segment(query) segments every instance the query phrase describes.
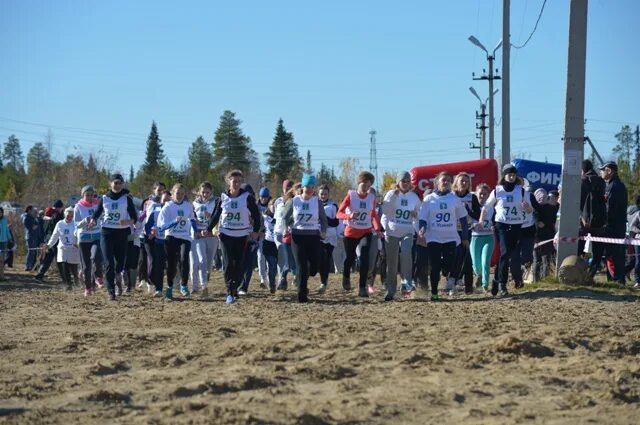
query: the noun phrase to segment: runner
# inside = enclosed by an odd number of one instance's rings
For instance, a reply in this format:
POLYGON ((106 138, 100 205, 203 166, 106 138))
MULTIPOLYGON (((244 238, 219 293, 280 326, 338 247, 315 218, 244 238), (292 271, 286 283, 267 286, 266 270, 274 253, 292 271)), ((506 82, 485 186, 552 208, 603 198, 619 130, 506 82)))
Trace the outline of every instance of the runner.
POLYGON ((298 301, 302 303, 308 302, 308 277, 317 275, 320 246, 320 240, 326 236, 327 221, 322 202, 315 194, 316 178, 309 174, 304 174, 301 182, 302 188, 302 194, 296 196, 285 203, 283 220, 291 226, 293 255, 297 266, 296 283, 298 290, 298 301))
POLYGON ((351 291, 350 272, 356 258, 356 248, 361 244, 361 253, 359 267, 359 289, 358 296, 365 298, 369 296, 367 289, 367 281, 369 269, 369 253, 372 241, 372 233, 375 231, 379 237, 383 237, 379 220, 376 211, 375 195, 370 193, 369 189, 376 178, 369 172, 364 171, 358 174, 357 183, 357 190, 349 190, 342 202, 337 213, 337 218, 348 220, 344 240, 346 256, 343 269, 343 280, 342 284, 345 291, 351 291))
MULTIPOLYGON (((67 290, 72 290, 73 284, 79 287, 78 276, 78 265, 80 262, 80 256, 76 234, 76 226, 73 219, 74 215, 74 210, 71 206, 64 210, 64 219, 56 223, 54 230, 47 244, 50 249, 58 244, 57 255, 57 262, 60 263, 63 271, 62 276, 63 281, 66 285, 67 290)), ((86 287, 84 293, 85 297, 91 295, 91 289, 86 287)))
MULTIPOLYGON (((150 239, 150 231, 146 231, 146 226, 152 211, 160 210, 162 205, 161 204, 160 199, 163 193, 166 192, 166 186, 163 182, 157 181, 153 185, 153 189, 151 194, 144 205, 144 210, 142 214, 144 218, 143 222, 145 226, 143 233, 143 263, 141 261, 139 275, 142 277, 139 286, 145 285, 142 280, 143 276, 146 276, 146 282, 147 290, 149 293, 153 291, 155 287, 151 274, 151 265, 155 243, 154 239, 150 239), (141 272, 144 267, 145 272, 141 272)), ((157 222, 157 216, 155 222, 157 222)))
POLYGON ((387 192, 383 201, 381 223, 385 230, 386 250, 386 265, 387 269, 385 282, 386 290, 385 301, 393 301, 396 292, 398 268, 398 260, 400 264, 400 271, 403 293, 408 294, 415 289, 412 276, 413 272, 413 248, 416 222, 421 205, 420 199, 416 193, 412 191, 410 174, 404 171, 397 174, 395 187, 387 192))
POLYGON ((212 267, 215 253, 218 248, 218 238, 214 236, 211 232, 207 231, 207 225, 215 207, 217 198, 212 196, 213 190, 212 185, 208 182, 204 182, 200 184, 198 196, 193 202, 193 207, 196 216, 197 230, 193 235, 194 240, 192 245, 191 254, 191 276, 192 292, 196 293, 202 290, 202 296, 206 297, 208 293, 207 285, 209 277, 209 272, 212 267))
POLYGON ((223 273, 227 290, 226 304, 231 304, 237 301, 238 290, 242 277, 242 268, 249 239, 254 240, 258 238, 261 224, 261 217, 256 204, 255 198, 241 188, 244 176, 240 170, 233 170, 228 173, 225 179, 230 188, 222 194, 207 227, 209 233, 220 221, 220 240, 225 268, 223 273))
POLYGON ((286 244, 284 242, 284 236, 287 231, 286 225, 282 219, 282 216, 284 204, 284 198, 289 190, 291 190, 293 186, 293 182, 290 180, 284 180, 282 184, 282 196, 278 197, 274 203, 275 211, 274 215, 275 221, 275 242, 278 249, 278 261, 279 279, 278 290, 286 290, 288 285, 287 280, 287 275, 291 269, 290 267, 293 263, 292 255, 289 255, 289 251, 286 244))
POLYGON ((434 180, 435 190, 426 197, 421 207, 419 215, 420 222, 418 237, 424 239, 427 245, 427 251, 429 256, 431 292, 431 301, 439 300, 438 289, 441 270, 448 271, 447 283, 445 289, 451 297, 455 294, 456 279, 452 271, 456 248, 458 244, 468 245, 467 212, 462 200, 451 191, 452 181, 451 175, 442 171, 434 180), (461 232, 457 232, 457 223, 460 223, 461 232))
POLYGON ((86 296, 92 295, 95 286, 99 287, 103 287, 103 258, 100 246, 101 226, 100 221, 90 229, 87 226, 98 205, 98 201, 95 197, 95 191, 94 187, 90 185, 86 185, 81 190, 81 198, 74 207, 74 221, 76 224, 79 242, 79 246, 81 255, 81 264, 86 296))
POLYGON ((275 221, 274 216, 275 208, 273 198, 268 203, 267 208, 263 213, 264 241, 263 239, 262 250, 265 260, 266 270, 270 291, 273 295, 276 291, 276 281, 278 257, 278 251, 275 242, 275 221))
POLYGON ((125 265, 125 259, 128 236, 131 232, 130 226, 136 222, 137 215, 133 200, 128 190, 124 188, 124 179, 121 174, 117 173, 110 177, 110 190, 100 198, 97 208, 89 222, 88 229, 94 228, 102 216, 101 237, 101 248, 106 266, 106 274, 108 298, 111 302, 116 300, 116 295, 122 294, 122 275, 125 265))
POLYGON ((325 238, 321 240, 319 267, 321 283, 318 289, 318 293, 324 293, 327 287, 329 271, 332 267, 334 262, 333 257, 333 252, 338 242, 338 229, 340 222, 336 217, 338 206, 333 202, 329 200, 330 194, 330 190, 328 185, 324 184, 318 188, 318 194, 323 206, 324 211, 327 218, 327 229, 325 238))
MULTIPOLYGON (((475 194, 471 191, 471 178, 467 172, 461 172, 455 176, 452 188, 453 191, 463 202, 467 211, 467 224, 470 232, 472 221, 480 219, 481 207, 475 194)), ((472 294, 474 285, 473 278, 473 268, 471 255, 469 251, 469 245, 459 244, 456 249, 456 256, 454 268, 454 274, 456 278, 456 284, 464 284, 464 289, 466 294, 472 294)), ((471 235, 470 233, 465 236, 461 235, 462 239, 471 240, 471 235)), ((458 224, 458 232, 462 231, 458 224)))
MULTIPOLYGON (((474 272, 477 278, 475 287, 481 286, 484 292, 489 292, 489 279, 491 263, 491 259, 495 243, 494 238, 494 229, 492 221, 493 215, 493 210, 486 212, 486 218, 482 223, 477 220, 473 220, 472 235, 470 249, 474 272)), ((485 204, 491 192, 490 187, 485 183, 481 183, 476 186, 476 196, 482 208, 485 204)))
POLYGON ((158 230, 157 224, 158 216, 162 208, 167 202, 171 200, 171 193, 165 190, 161 195, 157 202, 153 201, 151 207, 147 207, 147 212, 145 226, 145 233, 150 244, 150 250, 148 255, 149 265, 149 278, 155 289, 154 297, 162 297, 164 274, 166 263, 166 255, 164 231, 158 230))
POLYGON ((186 190, 183 184, 177 183, 171 188, 172 199, 163 206, 158 216, 158 230, 165 232, 165 246, 167 258, 167 289, 164 296, 169 300, 173 300, 173 286, 178 270, 178 263, 180 263, 181 277, 180 292, 182 296, 189 296, 188 282, 190 267, 189 254, 190 256, 192 237, 190 231, 196 227, 193 207, 186 197, 186 190))
MULTIPOLYGON (((267 272, 267 266, 265 257, 262 248, 264 238, 264 234, 265 233, 261 232, 261 236, 258 242, 258 250, 257 257, 258 271, 260 278, 260 288, 266 288, 265 283, 268 279, 267 272)), ((267 211, 268 205, 272 198, 271 198, 269 189, 266 187, 262 187, 259 192, 259 196, 257 204, 259 210, 262 215, 267 211)))
POLYGON ((488 217, 490 209, 495 209, 495 226, 497 239, 500 249, 500 258, 492 284, 491 293, 495 297, 499 291, 501 296, 508 296, 507 283, 510 268, 516 289, 523 286, 520 253, 518 246, 521 226, 524 220, 524 212, 532 213, 533 209, 528 201, 529 197, 521 185, 517 184, 517 168, 511 164, 506 164, 502 170, 502 177, 498 185, 490 194, 482 210, 479 222, 484 222, 488 217))

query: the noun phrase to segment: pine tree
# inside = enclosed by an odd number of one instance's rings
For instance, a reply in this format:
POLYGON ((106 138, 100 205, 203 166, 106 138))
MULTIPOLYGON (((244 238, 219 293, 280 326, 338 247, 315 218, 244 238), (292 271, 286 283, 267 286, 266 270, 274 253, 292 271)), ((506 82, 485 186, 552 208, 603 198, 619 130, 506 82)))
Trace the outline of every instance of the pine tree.
POLYGON ((239 169, 246 173, 252 170, 252 155, 256 155, 251 146, 251 141, 249 137, 245 136, 240 127, 241 121, 235 117, 235 113, 228 110, 223 113, 220 119, 219 125, 215 133, 213 145, 213 164, 221 174, 233 169, 239 169))
POLYGON ((188 164, 185 170, 185 174, 187 175, 187 184, 192 187, 193 187, 207 178, 208 173, 213 161, 211 146, 207 143, 203 137, 199 136, 192 144, 188 152, 188 164))
POLYGON ((6 167, 11 167, 15 171, 19 173, 24 173, 24 157, 20 147, 19 139, 17 139, 13 134, 9 136, 7 141, 4 146, 2 157, 6 163, 5 164, 6 167))
POLYGON ((293 177, 298 176, 302 168, 302 158, 299 156, 298 147, 294 140, 292 133, 288 132, 284 126, 282 118, 277 123, 275 136, 269 150, 265 155, 266 156, 268 169, 267 176, 267 180, 275 184, 289 177, 293 177))
POLYGON ((134 168, 133 165, 131 165, 130 170, 129 177, 128 181, 131 182, 134 180, 135 176, 134 172, 134 168))
POLYGON ((51 164, 51 158, 49 152, 43 143, 38 142, 30 149, 27 155, 27 162, 28 170, 29 174, 33 176, 38 174, 47 172, 51 164))
POLYGON ((156 123, 153 121, 149 135, 147 140, 145 161, 142 166, 141 173, 152 177, 156 175, 160 169, 161 165, 164 160, 164 153, 161 144, 156 123))

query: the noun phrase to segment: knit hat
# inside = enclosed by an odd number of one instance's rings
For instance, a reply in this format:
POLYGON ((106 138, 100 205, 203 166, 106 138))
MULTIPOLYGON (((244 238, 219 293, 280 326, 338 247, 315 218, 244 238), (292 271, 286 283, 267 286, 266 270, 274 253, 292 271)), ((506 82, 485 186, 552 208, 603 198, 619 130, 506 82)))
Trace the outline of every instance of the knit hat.
POLYGON ((270 197, 270 193, 268 188, 266 187, 262 187, 259 192, 259 197, 267 198, 270 197))
POLYGON ((74 208, 72 207, 68 207, 64 210, 65 216, 68 213, 72 213, 74 212, 74 208))
POLYGON ((81 190, 81 196, 84 196, 86 192, 91 192, 95 193, 95 188, 91 185, 85 185, 81 190))
POLYGON ((400 171, 402 172, 398 172, 396 176, 396 183, 400 183, 403 180, 411 180, 411 177, 409 172, 405 171, 400 171))
POLYGON ((110 181, 120 180, 120 181, 124 182, 124 178, 123 178, 122 174, 119 173, 115 173, 110 176, 110 181))
POLYGON ((504 165, 502 169, 502 174, 504 177, 504 175, 512 173, 517 174, 517 169, 513 164, 509 163, 509 164, 504 165))
POLYGON ((293 187, 293 181, 287 179, 283 181, 282 186, 282 192, 285 193, 293 187))
POLYGON ((64 205, 62 201, 58 199, 59 200, 57 200, 53 203, 53 207, 56 208, 62 208, 64 205))
POLYGON ((317 185, 316 184, 316 178, 314 175, 304 173, 301 181, 302 187, 313 186, 317 185))

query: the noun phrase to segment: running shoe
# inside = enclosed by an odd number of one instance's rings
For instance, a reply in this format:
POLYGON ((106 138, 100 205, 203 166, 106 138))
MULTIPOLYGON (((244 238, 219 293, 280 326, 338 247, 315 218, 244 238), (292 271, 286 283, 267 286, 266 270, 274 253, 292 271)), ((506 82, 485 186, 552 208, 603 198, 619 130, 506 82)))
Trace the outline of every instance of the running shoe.
POLYGON ((84 293, 84 297, 88 297, 92 295, 92 293, 91 289, 89 289, 85 288, 84 293))
POLYGON ((320 293, 325 293, 326 291, 327 285, 325 284, 321 284, 318 289, 317 292, 320 293))
POLYGON ((95 283, 98 288, 103 288, 104 284, 103 279, 102 277, 96 277, 95 279, 95 283))
POLYGON ((445 286, 445 291, 447 291, 448 295, 451 296, 455 295, 456 291, 456 285, 455 287, 456 282, 454 278, 448 278, 447 282, 445 286))
POLYGON ((108 296, 108 301, 116 301, 116 297, 115 294, 111 293, 108 296))
POLYGON ((431 301, 439 301, 439 295, 437 294, 431 294, 431 301))
POLYGON ((377 289, 372 285, 367 285, 367 291, 369 295, 374 295, 377 291, 377 289))
POLYGON ((238 295, 243 295, 241 296, 247 295, 247 292, 244 290, 240 289, 238 292, 238 295))
POLYGON ((261 289, 265 289, 267 288, 266 284, 262 281, 261 281, 259 286, 261 289))
POLYGON ((150 282, 148 281, 146 282, 147 288, 147 292, 150 293, 155 290, 155 286, 150 282))
POLYGON ((236 298, 232 295, 227 295, 226 300, 226 304, 232 304, 236 302, 236 298))
POLYGON ((154 294, 153 295, 154 298, 162 297, 162 291, 160 290, 155 290, 154 294))
POLYGON ((409 283, 405 282, 401 284, 401 293, 404 295, 409 294, 411 291, 412 293, 412 287, 409 283))
POLYGON ((306 303, 309 301, 308 298, 307 290, 299 290, 298 295, 298 301, 301 303, 306 303))
POLYGON ((640 283, 635 283, 633 287, 631 288, 634 289, 640 289, 640 283))
POLYGON ((502 290, 501 289, 499 293, 500 297, 508 297, 509 295, 508 291, 505 289, 502 290))
POLYGON ((168 300, 173 300, 173 287, 168 287, 166 290, 165 294, 165 298, 168 300))
POLYGON ((180 292, 182 296, 186 297, 190 295, 189 289, 187 285, 181 285, 180 288, 180 292))
POLYGON ((385 296, 384 300, 385 302, 389 302, 394 300, 394 296, 388 293, 385 296))
POLYGON ((287 290, 287 286, 288 286, 286 279, 281 279, 278 286, 277 285, 277 290, 287 290))
POLYGON ((369 296, 369 294, 367 288, 359 288, 359 291, 358 296, 362 298, 368 298, 369 296))
POLYGON ((342 284, 344 290, 347 291, 351 291, 351 283, 349 279, 343 277, 342 284))
POLYGON ((122 283, 117 281, 115 283, 115 295, 118 296, 122 295, 123 292, 122 287, 122 283))
POLYGON ((144 280, 140 280, 137 286, 139 288, 143 287, 145 284, 148 285, 148 282, 147 281, 143 279, 144 280))

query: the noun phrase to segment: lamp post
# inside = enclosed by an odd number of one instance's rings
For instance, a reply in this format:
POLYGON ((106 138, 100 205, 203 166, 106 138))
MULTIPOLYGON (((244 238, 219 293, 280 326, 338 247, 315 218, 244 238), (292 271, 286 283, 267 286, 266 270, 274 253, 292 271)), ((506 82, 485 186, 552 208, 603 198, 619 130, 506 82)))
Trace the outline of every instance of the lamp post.
POLYGON ((493 81, 502 78, 499 76, 494 74, 493 64, 495 59, 495 53, 502 45, 502 41, 499 41, 498 43, 491 53, 484 46, 476 37, 471 36, 467 39, 473 44, 482 49, 486 53, 489 66, 489 72, 488 76, 483 69, 483 75, 476 78, 474 72, 472 75, 474 80, 488 80, 489 84, 489 157, 493 159, 495 155, 494 122, 494 103, 493 99, 494 92, 493 85, 493 81))
MULTIPOLYGON (((477 98, 480 103, 481 114, 478 114, 476 110, 476 119, 482 120, 479 127, 476 123, 476 128, 480 130, 480 158, 485 160, 486 156, 486 128, 485 117, 487 116, 486 111, 486 105, 490 97, 487 97, 483 102, 477 92, 473 87, 469 87, 469 91, 477 98)), ((499 91, 496 89, 492 93, 493 96, 499 91)))

